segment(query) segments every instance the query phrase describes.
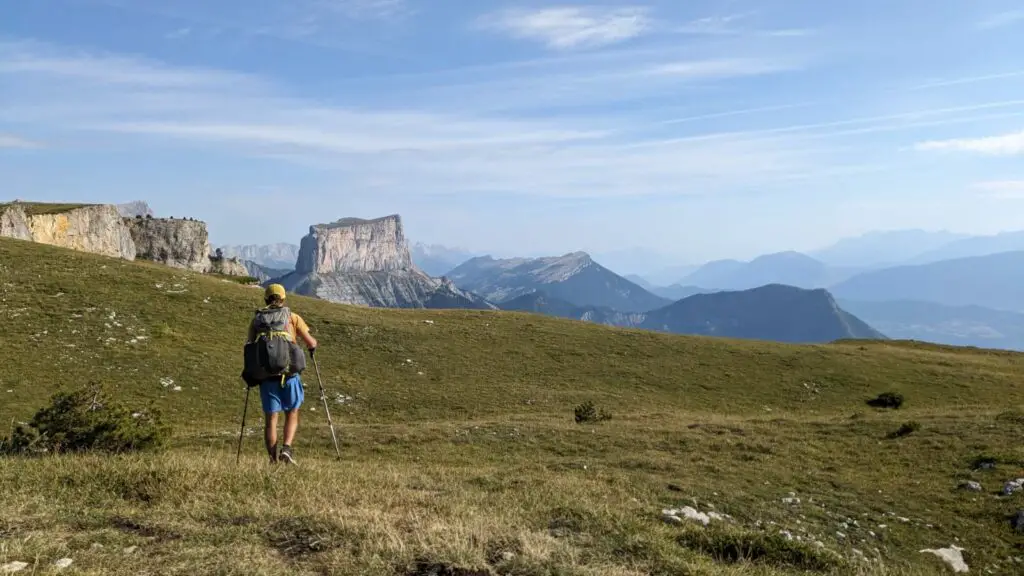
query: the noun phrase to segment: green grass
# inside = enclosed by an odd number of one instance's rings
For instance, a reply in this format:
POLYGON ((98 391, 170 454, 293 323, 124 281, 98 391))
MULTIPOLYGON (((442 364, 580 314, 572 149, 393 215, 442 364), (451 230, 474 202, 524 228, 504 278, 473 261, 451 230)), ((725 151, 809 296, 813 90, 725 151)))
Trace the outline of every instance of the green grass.
POLYGON ((937 574, 943 563, 919 549, 963 545, 973 573, 1016 574, 1024 568, 1024 537, 1012 533, 1007 516, 1024 506, 1024 495, 998 497, 1004 480, 1024 476, 1024 354, 888 341, 802 346, 661 334, 509 312, 364 309, 291 296, 321 342, 318 358, 344 458, 336 462, 313 368, 305 374, 307 402, 296 448, 301 467, 272 470, 262 454, 258 397, 250 400, 242 464, 234 465, 242 409, 241 348, 250 314, 261 302, 261 290, 140 261, 133 263, 0 238, 0 310, 7 323, 4 370, 0 376, 0 422, 28 421, 58 388, 100 381, 131 405, 155 404, 176 428, 167 452, 109 457, 94 455, 0 460, 0 563, 22 559, 45 574, 55 558, 71 557, 79 574, 243 574, 412 574, 417 563, 442 563, 492 574, 937 574), (669 526, 660 510, 688 505, 731 515, 731 521, 669 526), (900 410, 871 409, 866 401, 890 390, 906 397, 900 410), (612 419, 577 425, 574 408, 589 401, 612 419), (979 480, 983 494, 956 490, 963 480, 979 480), (919 424, 909 435, 892 434, 910 421, 919 424), (800 504, 782 502, 793 492, 800 504))
MULTIPOLYGON (((46 203, 24 202, 18 202, 17 204, 24 209, 27 216, 59 214, 65 213, 82 207, 90 206, 90 204, 60 203, 46 203)), ((15 204, 13 203, 0 203, 0 211, 15 204)))

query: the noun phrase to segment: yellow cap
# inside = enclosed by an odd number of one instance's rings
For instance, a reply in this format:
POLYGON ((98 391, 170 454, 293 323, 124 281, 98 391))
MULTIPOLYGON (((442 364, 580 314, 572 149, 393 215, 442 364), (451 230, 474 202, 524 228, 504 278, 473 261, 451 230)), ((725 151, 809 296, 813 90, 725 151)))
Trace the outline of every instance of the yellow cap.
POLYGON ((283 300, 286 298, 286 292, 283 286, 279 284, 271 284, 266 288, 265 293, 265 298, 268 299, 272 297, 272 296, 276 296, 283 300))

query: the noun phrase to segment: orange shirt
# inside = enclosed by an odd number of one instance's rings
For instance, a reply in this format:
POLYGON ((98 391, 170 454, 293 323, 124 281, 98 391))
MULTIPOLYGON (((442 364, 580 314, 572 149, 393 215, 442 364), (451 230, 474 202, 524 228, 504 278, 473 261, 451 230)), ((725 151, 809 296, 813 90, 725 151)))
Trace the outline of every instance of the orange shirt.
MULTIPOLYGON (((309 327, 302 317, 292 311, 290 317, 290 321, 286 329, 290 336, 291 342, 297 342, 299 334, 305 337, 309 337, 309 327)), ((250 324, 248 335, 248 341, 252 342, 256 336, 254 322, 250 324)))

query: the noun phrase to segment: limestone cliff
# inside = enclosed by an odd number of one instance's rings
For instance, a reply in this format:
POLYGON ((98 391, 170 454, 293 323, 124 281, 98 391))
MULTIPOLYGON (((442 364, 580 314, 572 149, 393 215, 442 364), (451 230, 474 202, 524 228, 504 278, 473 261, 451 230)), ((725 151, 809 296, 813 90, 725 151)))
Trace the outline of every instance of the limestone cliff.
POLYGON ((116 207, 112 205, 84 205, 40 204, 17 202, 0 206, 0 234, 50 245, 134 261, 136 252, 135 244, 116 207))
POLYGON ((375 307, 416 308, 467 308, 492 309, 497 308, 477 295, 459 289, 447 279, 430 277, 413 264, 399 215, 391 215, 371 220, 348 218, 329 224, 314 225, 301 243, 295 271, 277 280, 292 292, 317 297, 334 302, 375 307))
POLYGON ((32 233, 28 218, 24 210, 19 207, 13 206, 0 207, 0 236, 13 238, 21 240, 32 241, 32 233))
POLYGON ((124 222, 127 227, 136 246, 136 257, 161 263, 172 267, 187 269, 198 272, 206 272, 210 267, 210 247, 207 228, 204 222, 193 220, 150 218, 124 218, 124 222))

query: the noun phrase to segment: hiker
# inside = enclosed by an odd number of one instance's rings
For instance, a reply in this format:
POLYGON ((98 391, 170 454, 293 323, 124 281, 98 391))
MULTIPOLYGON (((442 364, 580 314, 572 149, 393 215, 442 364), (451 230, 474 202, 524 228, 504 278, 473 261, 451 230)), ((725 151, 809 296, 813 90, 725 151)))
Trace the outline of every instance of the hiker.
MULTIPOLYGON (((264 350, 259 353, 274 357, 267 362, 285 366, 282 374, 263 378, 253 378, 243 371, 243 376, 249 386, 259 386, 262 406, 265 417, 265 445, 272 464, 281 461, 293 465, 292 447, 299 421, 299 409, 304 399, 304 385, 301 380, 301 370, 305 367, 303 352, 298 346, 298 338, 302 339, 311 355, 315 353, 318 344, 303 318, 285 306, 286 290, 279 284, 272 284, 265 289, 264 299, 266 307, 258 310, 249 328, 247 339, 247 348, 261 336, 264 338, 264 350), (284 437, 283 447, 278 455, 277 428, 278 415, 281 411, 285 414, 284 437), (287 339, 286 351, 282 351, 273 345, 274 337, 287 339), (286 360, 281 361, 282 354, 286 360)), ((247 352, 247 371, 250 359, 247 352)), ((260 370, 252 369, 258 375, 260 370)))

